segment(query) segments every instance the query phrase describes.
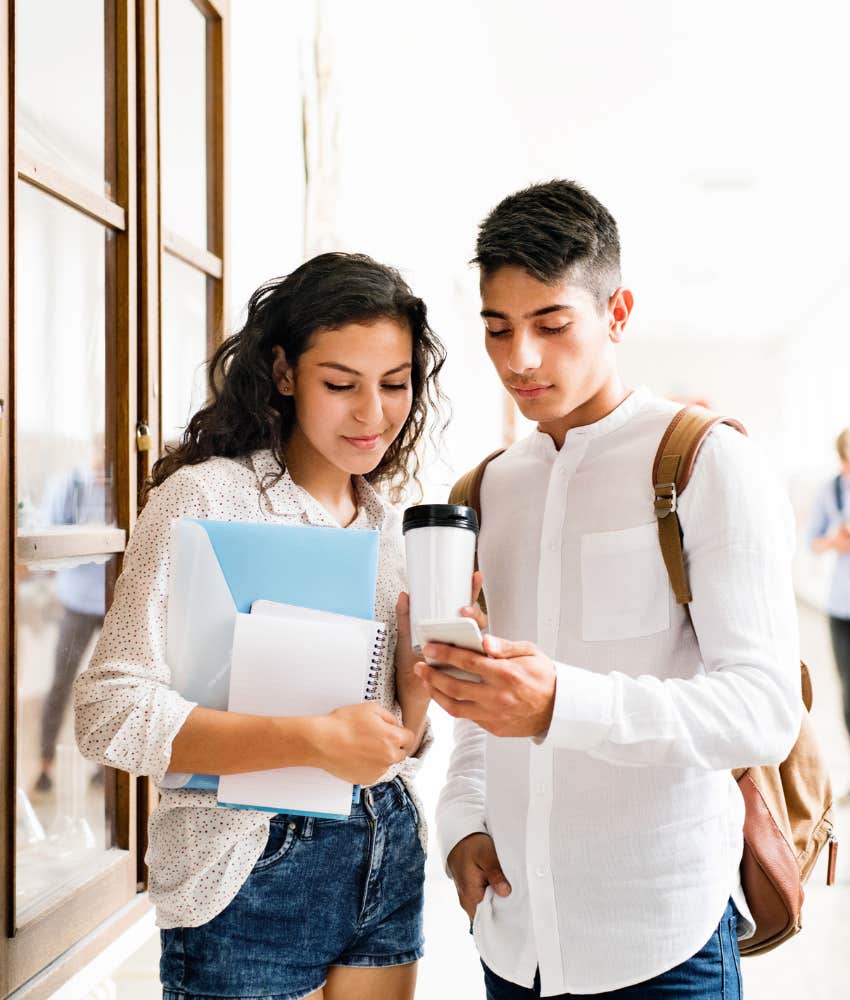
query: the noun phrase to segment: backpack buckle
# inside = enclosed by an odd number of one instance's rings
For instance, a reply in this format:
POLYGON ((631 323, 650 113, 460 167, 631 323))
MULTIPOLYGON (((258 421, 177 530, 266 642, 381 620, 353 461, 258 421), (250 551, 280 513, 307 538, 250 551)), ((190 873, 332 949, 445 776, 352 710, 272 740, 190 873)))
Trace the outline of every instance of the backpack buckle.
POLYGON ((658 483, 655 487, 655 509, 656 517, 660 519, 665 517, 677 511, 677 493, 676 486, 674 482, 668 483, 658 483))

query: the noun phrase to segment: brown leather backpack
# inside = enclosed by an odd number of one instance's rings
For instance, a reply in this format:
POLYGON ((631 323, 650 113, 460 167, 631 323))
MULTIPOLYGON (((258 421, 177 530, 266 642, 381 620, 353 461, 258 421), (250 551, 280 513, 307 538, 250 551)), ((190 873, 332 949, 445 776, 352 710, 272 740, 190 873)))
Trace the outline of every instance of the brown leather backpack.
MULTIPOLYGON (((801 695, 805 707, 799 737, 787 759, 779 765, 742 768, 732 771, 745 802, 744 849, 740 869, 743 890, 756 925, 755 935, 739 944, 742 956, 767 952, 795 934, 802 928, 803 887, 825 843, 829 843, 827 885, 834 884, 838 844, 834 829, 832 793, 827 768, 813 732, 808 713, 812 702, 812 688, 807 666, 801 662, 801 695)), ((682 551, 682 534, 677 511, 677 501, 688 484, 699 449, 709 432, 721 422, 747 433, 740 423, 700 407, 688 406, 676 413, 659 444, 652 471, 660 546, 677 603, 688 604, 691 600, 682 551)), ((449 502, 473 506, 481 521, 480 490, 487 464, 502 453, 499 449, 455 483, 449 502)))

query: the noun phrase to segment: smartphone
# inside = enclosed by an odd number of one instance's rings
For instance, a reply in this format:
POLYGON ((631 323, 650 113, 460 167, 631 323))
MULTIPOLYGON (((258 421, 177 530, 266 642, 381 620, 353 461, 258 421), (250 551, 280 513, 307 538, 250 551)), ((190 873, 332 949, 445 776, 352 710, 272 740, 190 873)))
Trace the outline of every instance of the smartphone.
MULTIPOLYGON (((427 642, 437 642, 471 650, 484 654, 483 639, 478 625, 472 618, 458 617, 457 618, 424 620, 418 623, 415 630, 417 646, 421 649, 427 642)), ((449 665, 443 664, 426 657, 425 661, 430 665, 442 670, 456 678, 478 683, 481 679, 479 676, 449 665)))

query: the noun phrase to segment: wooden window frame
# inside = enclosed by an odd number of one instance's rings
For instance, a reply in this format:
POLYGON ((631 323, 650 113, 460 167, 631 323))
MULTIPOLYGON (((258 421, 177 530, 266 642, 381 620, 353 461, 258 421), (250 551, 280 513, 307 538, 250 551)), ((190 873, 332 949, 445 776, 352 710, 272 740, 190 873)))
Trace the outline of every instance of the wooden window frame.
MULTIPOLYGON (((49 164, 39 162, 16 148, 14 58, 2 83, 2 189, 0 211, 9 221, 9 240, 0 257, 0 273, 6 276, 0 308, 0 348, 12 363, 0 369, 0 397, 7 400, 0 450, 6 485, 0 498, 0 521, 5 527, 0 544, 0 571, 8 585, 3 587, 0 609, 0 732, 3 748, 0 795, 5 820, 0 831, 0 995, 41 996, 54 989, 90 956, 91 947, 102 947, 97 930, 107 924, 127 925, 150 905, 137 894, 136 782, 125 773, 108 770, 104 792, 112 804, 115 857, 69 895, 57 892, 56 900, 18 926, 15 909, 15 771, 16 767, 15 554, 36 560, 64 554, 121 553, 136 516, 137 468, 135 443, 137 388, 136 85, 135 0, 105 0, 105 95, 106 143, 105 184, 113 198, 91 190, 49 164), (114 387, 106 412, 107 448, 115 472, 115 528, 57 531, 18 535, 13 514, 17 489, 14 390, 14 325, 15 197, 17 184, 27 183, 96 221, 114 233, 114 251, 106 259, 107 386, 114 387)), ((0 16, 0 44, 14 56, 14 0, 7 0, 0 16)))
POLYGON ((0 502, 0 696, 0 997, 47 997, 149 909, 144 862, 148 814, 158 794, 149 781, 109 770, 106 786, 116 803, 115 845, 126 852, 93 878, 17 928, 15 910, 15 781, 17 684, 15 658, 15 558, 30 560, 105 553, 121 555, 136 518, 138 490, 161 449, 161 375, 162 255, 167 252, 207 277, 207 346, 212 351, 221 341, 227 316, 225 286, 228 257, 227 103, 229 0, 190 0, 206 18, 207 247, 198 247, 162 227, 159 131, 158 4, 161 0, 105 0, 105 24, 107 76, 105 116, 107 125, 104 191, 97 191, 16 146, 14 112, 14 0, 0 0, 0 45, 13 56, 0 80, 0 218, 9 219, 8 238, 0 247, 0 357, 11 361, 0 365, 0 469, 4 474, 0 502), (16 184, 27 183, 110 229, 115 235, 114 256, 107 255, 106 295, 107 325, 113 344, 107 347, 107 383, 116 389, 106 412, 108 457, 112 459, 116 482, 116 526, 17 532, 14 515, 17 490, 14 411, 14 220, 16 184), (154 446, 145 452, 136 448, 140 421, 149 424, 154 446))
MULTIPOLYGON (((12 771, 6 764, 12 757, 15 748, 12 742, 12 707, 15 698, 7 653, 10 649, 13 630, 11 593, 15 582, 13 553, 15 527, 10 514, 14 508, 11 482, 7 482, 6 488, 0 489, 0 567, 0 682, 0 760, 5 764, 0 769, 0 804, 4 811, 0 834, 0 931, 5 936, 9 928, 9 896, 6 890, 12 876, 15 816, 11 807, 14 787, 12 771)), ((13 281, 11 265, 13 241, 12 226, 5 226, 6 238, 0 240, 0 359, 10 358, 9 365, 0 361, 0 398, 3 411, 0 415, 0 470, 11 470, 13 457, 11 425, 14 406, 12 373, 14 360, 11 351, 10 329, 13 281)), ((14 65, 10 58, 8 72, 0 74, 0 220, 10 220, 12 187, 10 118, 14 65)), ((0 5, 0 51, 10 52, 11 10, 9 2, 0 5)), ((0 944, 0 993, 5 996, 10 990, 4 944, 0 944)))
MULTIPOLYGON (((162 375, 161 371, 162 261, 166 253, 206 276, 207 353, 211 354, 223 339, 227 322, 226 273, 229 263, 228 207, 229 203, 228 144, 229 13, 231 0, 190 0, 206 20, 206 108, 207 246, 201 247, 162 225, 159 132, 159 0, 139 0, 139 195, 139 281, 148 294, 140 297, 139 334, 139 381, 141 422, 149 427, 152 443, 150 449, 139 453, 139 483, 144 482, 162 451, 162 375)), ((139 884, 146 887, 148 875, 143 859, 147 848, 147 820, 159 794, 149 779, 140 779, 138 793, 139 884)))
MULTIPOLYGON (((207 199, 206 203, 207 229, 206 247, 201 247, 178 232, 164 227, 160 211, 160 254, 167 254, 206 276, 206 340, 208 357, 223 339, 227 316, 225 267, 228 245, 226 204, 228 200, 226 163, 227 155, 227 93, 229 0, 184 0, 192 3, 206 20, 206 64, 205 113, 207 199)), ((156 418, 159 432, 156 438, 159 453, 163 443, 161 438, 162 416, 160 395, 156 418)), ((160 258, 160 320, 162 313, 161 256, 160 258)), ((157 349, 161 358, 161 340, 157 349)), ((146 0, 148 4, 158 0, 146 0)))
POLYGON ((229 109, 226 82, 229 71, 229 20, 230 0, 189 0, 206 19, 206 111, 207 245, 202 247, 163 225, 161 210, 161 180, 158 142, 149 138, 159 135, 159 82, 158 9, 160 0, 140 0, 140 82, 139 103, 142 126, 140 133, 140 282, 148 290, 140 315, 140 419, 151 431, 152 447, 140 456, 139 474, 141 483, 162 451, 161 336, 162 298, 162 257, 166 253, 206 276, 207 353, 211 354, 222 341, 227 321, 226 278, 229 250, 227 211, 229 203, 229 179, 227 170, 229 109))

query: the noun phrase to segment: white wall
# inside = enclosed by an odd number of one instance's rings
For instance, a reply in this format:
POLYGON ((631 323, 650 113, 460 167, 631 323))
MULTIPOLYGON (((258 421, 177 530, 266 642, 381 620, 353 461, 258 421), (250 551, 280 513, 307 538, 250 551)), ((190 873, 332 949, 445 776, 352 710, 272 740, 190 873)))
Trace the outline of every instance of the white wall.
POLYGON ((255 0, 233 6, 232 98, 233 312, 263 278, 290 269, 304 254, 331 248, 360 250, 399 267, 428 305, 433 325, 450 349, 443 382, 452 402, 453 422, 426 474, 426 494, 437 499, 454 476, 500 442, 503 398, 483 352, 475 273, 469 266, 478 222, 503 195, 532 181, 561 175, 581 180, 609 206, 620 221, 625 279, 636 292, 637 306, 621 359, 626 377, 669 395, 699 396, 742 419, 801 497, 832 468, 831 443, 841 423, 849 421, 850 337, 839 303, 850 258, 845 234, 850 218, 850 149, 835 125, 850 104, 850 86, 840 49, 850 13, 824 0, 813 0, 804 18, 791 2, 717 3, 710 9, 658 0, 637 5, 611 0, 599 4, 437 0, 422 8, 380 0, 357 5, 335 0, 290 5, 255 0), (305 188, 301 109, 306 108, 311 188, 305 188))
MULTIPOLYGON (((850 150, 832 123, 841 120, 850 92, 839 49, 847 12, 816 0, 802 19, 795 4, 757 0, 743 8, 725 0, 708 9, 656 0, 638 5, 609 0, 597 4, 434 0, 425 8, 377 0, 365 5, 325 0, 317 3, 321 102, 312 120, 318 134, 309 248, 358 249, 399 267, 428 303, 434 326, 451 349, 444 380, 453 402, 454 420, 443 447, 446 463, 432 467, 427 485, 433 492, 499 440, 501 397, 482 352, 475 274, 468 268, 478 222, 501 196, 532 181, 563 175, 581 180, 608 204, 620 222, 625 277, 638 296, 631 341, 622 352, 627 374, 664 392, 700 394, 741 416, 788 474, 814 454, 793 432, 799 400, 784 376, 790 342, 807 328, 806 317, 850 262, 844 232, 848 217, 850 150)), ((234 9, 234 29, 253 38, 280 30, 268 6, 255 3, 234 9)), ((837 317, 817 341, 823 351, 848 332, 837 317)), ((260 59, 251 59, 252 87, 277 88, 283 80, 257 81, 260 59)), ((245 232, 263 232, 250 212, 239 220, 245 232)), ((234 197, 242 176, 234 143, 234 197)), ((244 87, 234 59, 234 94, 244 87)))
POLYGON ((309 57, 314 28, 315 10, 312 2, 282 3, 272 0, 254 0, 232 4, 230 68, 230 135, 231 197, 230 238, 231 270, 229 292, 231 326, 236 325, 250 294, 266 279, 287 273, 303 261, 305 236, 305 171, 302 121, 304 98, 313 86, 309 57))

